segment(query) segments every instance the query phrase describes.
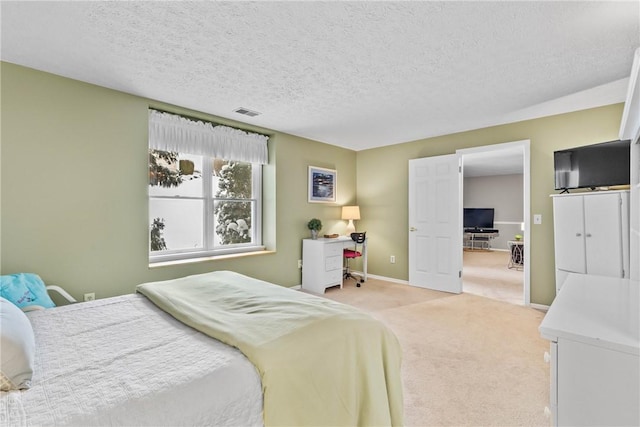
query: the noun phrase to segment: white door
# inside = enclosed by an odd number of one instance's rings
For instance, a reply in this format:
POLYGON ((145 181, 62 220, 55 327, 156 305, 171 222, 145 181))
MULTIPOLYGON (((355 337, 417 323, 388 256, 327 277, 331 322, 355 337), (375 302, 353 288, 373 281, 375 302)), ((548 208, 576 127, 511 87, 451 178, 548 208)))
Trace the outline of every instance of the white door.
POLYGON ((554 239, 556 258, 556 268, 565 271, 581 273, 586 273, 586 256, 584 246, 585 242, 584 231, 584 221, 583 196, 558 196, 553 198, 554 232, 554 239))
POLYGON ((619 193, 584 195, 585 236, 587 273, 591 274, 615 277, 622 277, 623 263, 621 221, 621 197, 619 193))
POLYGON ((462 292, 462 229, 461 216, 459 155, 447 155, 427 158, 409 160, 409 285, 454 293, 462 292))

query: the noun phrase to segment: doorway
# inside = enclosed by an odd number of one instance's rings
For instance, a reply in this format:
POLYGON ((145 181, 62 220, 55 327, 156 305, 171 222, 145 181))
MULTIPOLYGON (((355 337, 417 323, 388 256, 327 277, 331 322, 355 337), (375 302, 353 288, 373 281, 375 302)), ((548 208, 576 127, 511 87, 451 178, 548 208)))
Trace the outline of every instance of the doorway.
POLYGON ((504 301, 526 305, 530 305, 529 241, 530 159, 530 140, 512 142, 472 148, 456 151, 461 160, 460 207, 491 208, 498 204, 494 228, 499 231, 496 235, 488 237, 489 243, 478 248, 473 246, 463 252, 463 265, 462 282, 463 292, 473 293, 504 301), (517 265, 513 263, 513 250, 518 250, 517 265), (521 195, 521 199, 516 201, 514 195, 510 198, 509 194, 521 195), (497 186, 493 190, 485 188, 493 185, 497 186))

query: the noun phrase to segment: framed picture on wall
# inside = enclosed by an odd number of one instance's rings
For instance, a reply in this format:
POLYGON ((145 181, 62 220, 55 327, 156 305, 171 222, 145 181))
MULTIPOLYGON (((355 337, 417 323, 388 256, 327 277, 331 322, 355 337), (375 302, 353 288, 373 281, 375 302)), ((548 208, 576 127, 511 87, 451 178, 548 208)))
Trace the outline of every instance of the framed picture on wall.
POLYGON ((308 202, 327 203, 336 203, 337 178, 337 171, 332 169, 327 169, 313 166, 309 166, 308 171, 308 202))

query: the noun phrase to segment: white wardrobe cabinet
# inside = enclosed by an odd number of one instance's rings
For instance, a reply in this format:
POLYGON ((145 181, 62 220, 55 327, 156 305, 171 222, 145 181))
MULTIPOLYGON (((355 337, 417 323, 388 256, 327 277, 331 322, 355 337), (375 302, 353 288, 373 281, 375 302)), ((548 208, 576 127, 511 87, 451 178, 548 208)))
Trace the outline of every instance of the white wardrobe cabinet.
POLYGON ((556 291, 558 291, 569 273, 578 273, 614 277, 628 277, 629 267, 629 191, 607 191, 606 192, 563 194, 553 195, 555 259, 556 269, 556 291))

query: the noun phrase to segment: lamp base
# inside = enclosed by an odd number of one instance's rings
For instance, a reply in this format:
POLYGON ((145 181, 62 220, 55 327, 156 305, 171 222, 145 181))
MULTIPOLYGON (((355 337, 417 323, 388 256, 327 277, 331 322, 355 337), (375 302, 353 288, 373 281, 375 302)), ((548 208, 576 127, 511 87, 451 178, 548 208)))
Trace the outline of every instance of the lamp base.
POLYGON ((346 236, 350 236, 351 233, 355 232, 355 226, 352 219, 350 219, 348 224, 346 228, 345 234, 346 236))

